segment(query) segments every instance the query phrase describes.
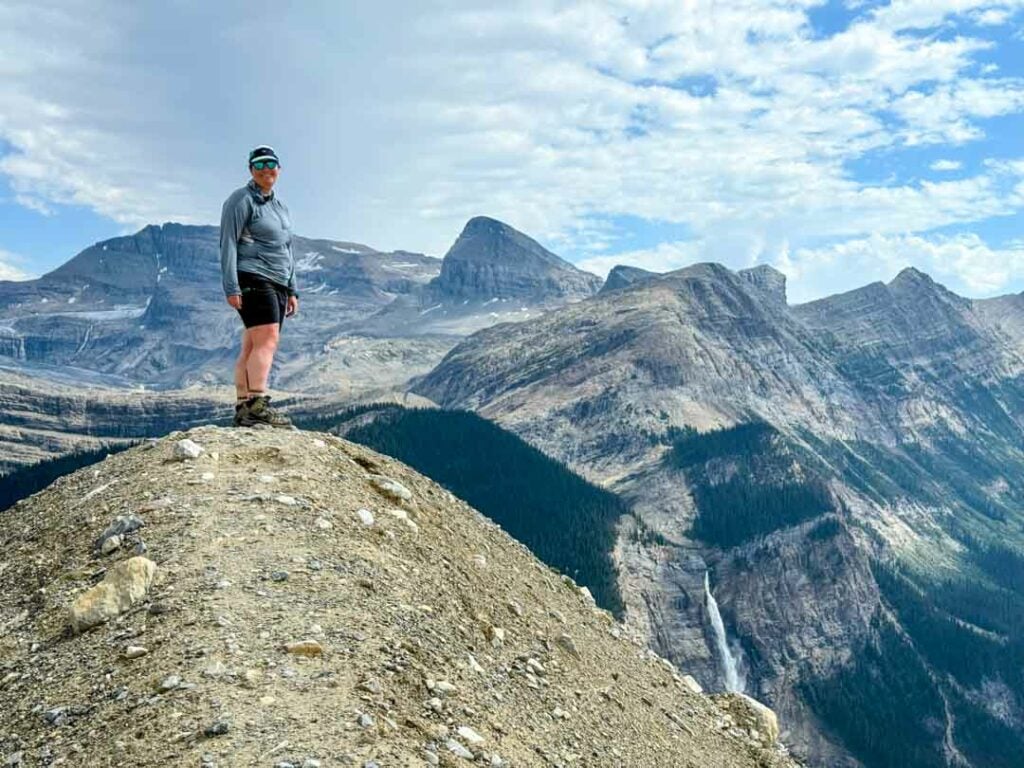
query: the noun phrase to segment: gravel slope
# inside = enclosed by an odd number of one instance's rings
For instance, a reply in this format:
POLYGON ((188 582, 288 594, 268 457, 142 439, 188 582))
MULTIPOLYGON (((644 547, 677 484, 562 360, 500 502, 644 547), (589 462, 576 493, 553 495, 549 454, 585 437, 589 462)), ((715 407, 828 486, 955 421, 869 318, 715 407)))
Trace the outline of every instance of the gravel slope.
POLYGON ((556 766, 792 766, 790 757, 739 715, 733 699, 713 700, 690 690, 681 674, 627 638, 613 619, 479 513, 404 465, 332 435, 201 427, 133 449, 62 479, 0 517, 0 765, 139 766, 556 766), (119 615, 78 635, 69 630, 69 609, 102 579, 112 583, 115 563, 137 556, 154 561, 157 571, 144 596, 119 615), (103 533, 120 515, 126 532, 108 555, 96 550, 103 533), (197 458, 176 458, 186 437, 203 449, 197 458))

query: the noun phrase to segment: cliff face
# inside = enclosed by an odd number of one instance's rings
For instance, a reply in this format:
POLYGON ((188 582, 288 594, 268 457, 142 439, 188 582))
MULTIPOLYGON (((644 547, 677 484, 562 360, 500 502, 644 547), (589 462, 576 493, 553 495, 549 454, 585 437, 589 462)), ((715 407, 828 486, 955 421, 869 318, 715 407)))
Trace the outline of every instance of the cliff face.
POLYGON ((6 588, 0 592, 0 707, 5 714, 0 753, 6 765, 238 765, 271 761, 290 764, 549 766, 556 763, 601 766, 795 766, 776 743, 772 714, 739 697, 706 698, 672 666, 624 637, 624 629, 569 580, 550 571, 497 527, 443 489, 394 461, 332 436, 298 432, 236 430, 206 427, 137 447, 65 478, 0 517, 0 570, 6 588))
POLYGON ((176 429, 230 418, 231 393, 200 392, 152 393, 132 392, 110 388, 71 386, 78 379, 73 372, 66 372, 66 385, 48 383, 7 371, 0 371, 0 474, 49 458, 75 452, 125 444, 176 429))
MULTIPOLYGON (((985 708, 984 678, 1012 688, 1013 705, 999 711, 1020 712, 1024 688, 1008 668, 963 669, 928 644, 938 627, 954 627, 949 644, 968 648, 986 628, 1000 627, 984 653, 1014 659, 1014 622, 993 622, 970 608, 979 601, 1007 600, 1024 611, 1024 595, 1007 589, 988 557, 994 546, 1024 551, 1020 530, 1024 461, 1024 362, 1017 347, 973 303, 948 292, 920 273, 907 270, 889 285, 877 284, 811 304, 788 308, 782 283, 768 270, 733 273, 717 265, 698 265, 601 295, 527 323, 484 330, 457 346, 415 390, 447 407, 473 408, 628 499, 643 521, 639 530, 624 524, 617 556, 632 621, 660 652, 688 667, 707 685, 721 685, 723 656, 712 639, 703 576, 709 568, 726 627, 747 669, 747 687, 777 708, 796 748, 818 765, 871 765, 872 746, 841 713, 871 722, 866 701, 905 696, 914 685, 923 691, 907 712, 907 753, 923 764, 959 753, 967 765, 987 765, 962 700, 985 708), (912 680, 885 692, 869 692, 864 680, 904 674, 870 659, 904 657, 912 680), (963 595, 953 598, 944 584, 960 578, 963 595), (836 690, 863 698, 838 702, 827 697, 836 690), (722 427, 735 428, 718 434, 693 434, 722 427)), ((979 716, 997 728, 1020 729, 1024 721, 991 708, 979 716)))

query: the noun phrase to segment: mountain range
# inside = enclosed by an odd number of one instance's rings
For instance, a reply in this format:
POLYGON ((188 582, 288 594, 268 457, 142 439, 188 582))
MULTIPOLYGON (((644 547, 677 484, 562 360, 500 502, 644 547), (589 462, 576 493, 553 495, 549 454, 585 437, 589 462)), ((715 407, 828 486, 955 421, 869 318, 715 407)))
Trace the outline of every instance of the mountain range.
MULTIPOLYGON (((742 687, 780 713, 784 739, 812 766, 1014 766, 1024 740, 1024 295, 974 301, 955 295, 914 268, 892 279, 798 306, 787 303, 785 277, 767 265, 736 271, 717 264, 698 264, 662 275, 618 266, 602 284, 499 221, 472 218, 443 260, 328 241, 303 241, 302 314, 283 336, 293 338, 276 373, 278 386, 310 391, 302 406, 311 412, 385 393, 407 392, 443 407, 475 411, 619 496, 632 510, 619 521, 613 556, 628 629, 709 688, 742 687)), ((95 246, 37 282, 0 284, 0 350, 19 373, 67 378, 74 365, 97 383, 175 387, 226 382, 238 326, 220 297, 214 229, 165 225, 95 246)), ((59 411, 48 422, 60 434, 68 420, 59 411)), ((23 391, 13 411, 35 410, 23 391)))

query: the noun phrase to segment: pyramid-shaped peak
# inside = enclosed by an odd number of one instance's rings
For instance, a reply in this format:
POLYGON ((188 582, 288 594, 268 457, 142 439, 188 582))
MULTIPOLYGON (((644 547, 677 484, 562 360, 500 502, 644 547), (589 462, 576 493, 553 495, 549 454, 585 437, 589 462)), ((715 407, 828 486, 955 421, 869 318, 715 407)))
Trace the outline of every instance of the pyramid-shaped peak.
POLYGON ((597 292, 602 281, 597 276, 584 272, 545 248, 535 240, 504 222, 485 216, 478 216, 469 220, 443 259, 441 274, 432 284, 432 291, 439 298, 478 300, 525 298, 543 300, 549 298, 584 298, 597 292))
POLYGON ((914 267, 910 266, 901 270, 889 284, 890 289, 899 289, 914 286, 935 286, 936 284, 930 276, 914 267))

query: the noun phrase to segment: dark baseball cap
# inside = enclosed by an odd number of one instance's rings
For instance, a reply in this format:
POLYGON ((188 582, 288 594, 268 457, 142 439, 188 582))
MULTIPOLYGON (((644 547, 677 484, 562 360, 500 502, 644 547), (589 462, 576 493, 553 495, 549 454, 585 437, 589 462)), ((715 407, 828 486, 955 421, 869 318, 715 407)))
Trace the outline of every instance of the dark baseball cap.
POLYGON ((280 161, 275 151, 272 147, 265 145, 260 145, 252 150, 249 154, 249 165, 257 161, 264 160, 276 160, 280 166, 280 161))

